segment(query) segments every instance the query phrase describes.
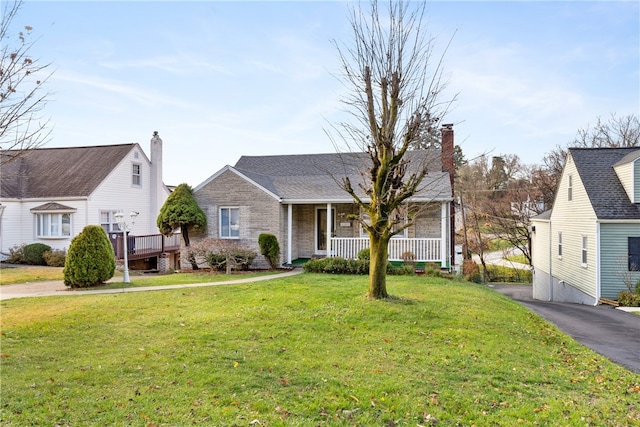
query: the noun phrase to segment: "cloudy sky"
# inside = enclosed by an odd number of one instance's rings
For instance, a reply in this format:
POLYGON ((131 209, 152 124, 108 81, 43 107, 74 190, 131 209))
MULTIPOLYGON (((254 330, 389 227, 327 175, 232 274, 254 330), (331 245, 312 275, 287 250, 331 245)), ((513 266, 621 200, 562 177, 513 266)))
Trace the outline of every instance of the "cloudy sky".
MULTIPOLYGON (((235 163, 241 155, 312 153, 336 151, 324 130, 342 118, 340 98, 348 93, 334 75, 338 70, 337 53, 331 41, 350 43, 351 35, 347 14, 351 4, 339 1, 194 1, 190 2, 118 1, 26 1, 13 27, 30 26, 37 41, 32 53, 55 71, 46 85, 52 95, 45 112, 54 127, 49 147, 116 144, 138 142, 148 154, 150 136, 157 130, 164 141, 164 180, 173 186, 185 181, 194 187, 226 165, 235 163)), ((454 37, 444 59, 449 95, 458 94, 457 103, 444 121, 455 124, 456 141, 468 159, 481 153, 516 154, 526 163, 539 163, 546 152, 573 139, 577 130, 594 123, 599 116, 638 114, 640 105, 640 3, 636 1, 531 1, 435 1, 428 4, 428 31, 437 38, 436 55, 454 37)))

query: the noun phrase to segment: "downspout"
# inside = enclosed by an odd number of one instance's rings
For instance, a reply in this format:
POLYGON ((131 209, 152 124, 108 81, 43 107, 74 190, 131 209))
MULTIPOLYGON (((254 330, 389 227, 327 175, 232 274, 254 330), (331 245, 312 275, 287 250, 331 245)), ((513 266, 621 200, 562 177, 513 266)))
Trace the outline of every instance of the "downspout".
POLYGON ((548 300, 549 302, 553 301, 553 279, 552 268, 553 250, 552 235, 553 237, 552 223, 549 219, 549 234, 548 238, 549 250, 548 249, 549 257, 549 295, 548 300))
POLYGON ((596 273, 596 297, 595 301, 594 306, 598 306, 601 296, 601 271, 600 273, 601 268, 600 245, 601 245, 600 238, 600 222, 596 220, 596 240, 595 244, 596 268, 595 275, 596 273))
POLYGON ((292 261, 292 204, 290 203, 288 204, 287 213, 288 228, 287 233, 287 264, 291 265, 292 261))

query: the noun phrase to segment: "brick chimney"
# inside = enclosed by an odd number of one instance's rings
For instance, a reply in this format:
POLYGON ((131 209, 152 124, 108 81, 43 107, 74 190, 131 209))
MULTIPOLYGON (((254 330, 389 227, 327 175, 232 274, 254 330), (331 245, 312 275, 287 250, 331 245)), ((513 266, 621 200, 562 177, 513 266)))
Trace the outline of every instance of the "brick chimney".
POLYGON ((441 153, 442 171, 449 172, 452 194, 453 197, 455 171, 454 158, 454 137, 453 124, 444 124, 441 129, 442 137, 441 148, 442 152, 441 153))
MULTIPOLYGON (((454 137, 453 124, 443 124, 441 130, 442 139, 441 144, 441 153, 442 171, 449 173, 451 188, 451 197, 454 198, 455 161, 454 163, 454 137)), ((449 216, 449 246, 450 266, 453 267, 455 263, 455 239, 456 235, 455 218, 455 205, 453 199, 450 203, 449 216)))

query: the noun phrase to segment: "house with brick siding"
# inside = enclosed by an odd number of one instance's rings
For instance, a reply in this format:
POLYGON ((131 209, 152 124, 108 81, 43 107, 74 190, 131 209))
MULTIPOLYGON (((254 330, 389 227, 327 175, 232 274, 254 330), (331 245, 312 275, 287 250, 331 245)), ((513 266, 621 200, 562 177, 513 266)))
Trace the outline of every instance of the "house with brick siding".
POLYGON ((621 148, 570 148, 552 209, 532 219, 532 262, 534 270, 533 287, 533 297, 540 300, 579 303, 597 306, 601 298, 613 299, 630 284, 640 282, 640 148, 636 147, 621 148))
MULTIPOLYGON (((281 251, 281 264, 291 264, 297 260, 318 257, 333 257, 356 258, 359 251, 369 246, 368 236, 354 217, 367 219, 339 184, 347 176, 354 187, 359 183, 367 187, 367 153, 343 153, 258 156, 242 156, 234 166, 227 165, 194 188, 194 197, 207 217, 207 229, 202 238, 234 239, 241 246, 259 252, 258 238, 263 232, 277 236, 281 251)), ((408 174, 412 168, 426 167, 428 171, 422 186, 397 214, 399 219, 411 220, 412 224, 402 232, 393 237, 389 245, 389 260, 402 260, 409 252, 417 262, 434 262, 445 268, 452 267, 453 203, 453 130, 449 127, 443 129, 443 156, 439 150, 407 151, 408 174)), ((254 267, 268 267, 267 260, 260 256, 254 261, 254 267)), ((360 197, 366 200, 365 192, 360 189, 360 197)))

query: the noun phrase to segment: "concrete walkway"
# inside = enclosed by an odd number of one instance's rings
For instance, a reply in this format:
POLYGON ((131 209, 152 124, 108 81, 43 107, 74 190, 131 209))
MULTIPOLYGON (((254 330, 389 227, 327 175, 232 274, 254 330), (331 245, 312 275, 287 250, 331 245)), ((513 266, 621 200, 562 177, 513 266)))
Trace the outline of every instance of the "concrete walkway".
POLYGON ((608 358, 612 361, 636 373, 640 373, 640 316, 635 314, 616 309, 608 305, 591 306, 569 303, 539 301, 532 298, 532 285, 487 285, 520 303, 547 320, 582 344, 608 358))
POLYGON ((51 296, 87 295, 102 294, 130 293, 134 292, 157 291, 172 289, 179 289, 212 286, 235 284, 256 282, 281 278, 300 274, 304 271, 300 268, 297 268, 290 271, 277 274, 215 282, 188 284, 182 284, 162 286, 137 287, 114 289, 71 289, 65 286, 62 281, 37 282, 22 284, 0 286, 0 300, 6 300, 16 298, 51 296))

